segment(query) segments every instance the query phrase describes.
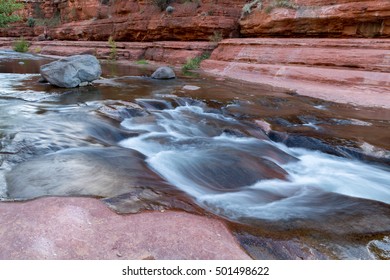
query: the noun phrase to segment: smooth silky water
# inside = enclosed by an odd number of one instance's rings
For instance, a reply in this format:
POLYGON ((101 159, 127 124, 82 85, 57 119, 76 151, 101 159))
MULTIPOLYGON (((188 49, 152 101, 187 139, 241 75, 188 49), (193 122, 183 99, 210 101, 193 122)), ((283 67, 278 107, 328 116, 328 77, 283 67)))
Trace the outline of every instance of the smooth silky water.
POLYGON ((0 198, 5 202, 31 199, 43 196, 88 196, 100 198, 114 211, 125 214, 148 210, 179 209, 203 215, 212 215, 225 219, 243 247, 253 258, 390 258, 390 110, 356 107, 303 97, 278 89, 203 76, 188 77, 180 74, 176 80, 159 81, 150 79, 151 70, 147 67, 132 68, 113 63, 104 65, 103 78, 92 86, 73 89, 61 89, 38 83, 40 66, 50 60, 37 56, 0 51, 0 198), (198 86, 199 90, 187 90, 184 85, 198 86))

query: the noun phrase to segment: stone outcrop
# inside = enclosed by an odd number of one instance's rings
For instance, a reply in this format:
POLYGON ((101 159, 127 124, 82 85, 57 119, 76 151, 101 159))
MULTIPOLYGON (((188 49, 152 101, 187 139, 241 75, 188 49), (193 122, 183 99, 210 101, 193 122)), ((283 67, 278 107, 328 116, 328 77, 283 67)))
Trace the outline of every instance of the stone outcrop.
POLYGON ((152 212, 133 215, 118 215, 111 211, 100 201, 90 198, 44 198, 27 202, 0 202, 0 259, 149 259, 249 259, 248 255, 242 250, 235 239, 223 223, 217 220, 205 217, 193 215, 182 212, 152 212))
POLYGON ((71 88, 84 85, 85 83, 87 84, 99 78, 102 72, 100 64, 96 57, 92 55, 76 55, 68 57, 50 63, 45 65, 41 66, 40 71, 42 77, 51 84, 60 87, 67 88, 71 88))
POLYGON ((252 8, 248 14, 243 16, 240 21, 240 26, 241 34, 246 37, 273 37, 277 36, 288 37, 390 37, 390 6, 388 0, 348 0, 332 1, 310 0, 297 0, 283 1, 265 0, 260 2, 263 4, 252 8))
POLYGON ((202 64, 202 68, 208 72, 216 75, 229 77, 256 83, 266 84, 276 87, 286 88, 288 92, 314 97, 337 102, 357 104, 363 106, 376 106, 389 108, 390 98, 388 91, 390 87, 390 74, 389 61, 390 41, 386 39, 229 39, 221 42, 216 50, 214 50, 209 60, 205 60, 202 64))

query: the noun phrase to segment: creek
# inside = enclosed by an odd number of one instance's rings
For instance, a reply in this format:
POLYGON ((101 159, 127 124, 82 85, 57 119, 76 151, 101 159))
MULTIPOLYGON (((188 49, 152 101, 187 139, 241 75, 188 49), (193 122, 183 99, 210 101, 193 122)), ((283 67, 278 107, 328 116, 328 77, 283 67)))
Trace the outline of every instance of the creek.
POLYGON ((151 69, 145 66, 133 67, 113 63, 103 64, 103 79, 96 81, 93 86, 71 89, 62 89, 39 83, 39 66, 51 60, 38 56, 0 50, 0 199, 4 201, 27 200, 44 196, 91 196, 101 199, 112 209, 121 214, 136 213, 143 210, 177 209, 204 215, 213 215, 225 220, 244 248, 253 258, 288 259, 293 258, 390 259, 390 110, 346 105, 300 96, 285 90, 200 75, 188 76, 180 74, 177 79, 164 81, 150 79, 151 69))

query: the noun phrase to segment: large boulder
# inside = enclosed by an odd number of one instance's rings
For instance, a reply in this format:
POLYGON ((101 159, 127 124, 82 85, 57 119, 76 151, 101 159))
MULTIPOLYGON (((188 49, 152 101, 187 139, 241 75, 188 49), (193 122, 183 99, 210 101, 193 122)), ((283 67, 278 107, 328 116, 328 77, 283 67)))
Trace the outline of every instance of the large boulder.
POLYGON ((163 67, 159 67, 151 76, 151 78, 156 79, 172 79, 176 77, 174 71, 169 67, 165 66, 163 67))
POLYGON ((40 70, 41 76, 51 84, 60 87, 69 88, 73 88, 84 84, 92 81, 98 79, 102 73, 100 64, 96 57, 92 55, 75 55, 41 66, 40 70))

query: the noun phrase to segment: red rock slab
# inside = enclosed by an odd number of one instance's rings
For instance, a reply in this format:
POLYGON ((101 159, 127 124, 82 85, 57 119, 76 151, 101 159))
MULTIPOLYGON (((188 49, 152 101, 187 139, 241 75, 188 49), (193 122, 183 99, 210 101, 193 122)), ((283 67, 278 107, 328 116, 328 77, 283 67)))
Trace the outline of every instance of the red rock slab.
POLYGON ((298 66, 246 63, 231 61, 204 60, 201 65, 202 69, 211 74, 250 82, 260 84, 264 84, 286 89, 290 92, 294 92, 300 95, 308 96, 334 102, 351 104, 360 106, 390 108, 390 96, 389 92, 390 84, 390 73, 377 72, 371 71, 359 71, 347 69, 342 69, 298 66))
POLYGON ((133 215, 118 215, 111 211, 100 201, 92 198, 48 197, 31 201, 23 202, 0 202, 0 259, 249 259, 248 255, 241 249, 236 240, 221 221, 202 216, 198 216, 182 212, 149 212, 133 215))
POLYGON ((390 72, 390 39, 310 39, 306 38, 298 39, 293 39, 259 38, 257 39, 227 39, 219 43, 218 47, 212 54, 211 59, 222 61, 232 61, 248 63, 269 64, 299 65, 323 67, 345 68, 349 68, 353 70, 359 70, 385 72, 390 72))

